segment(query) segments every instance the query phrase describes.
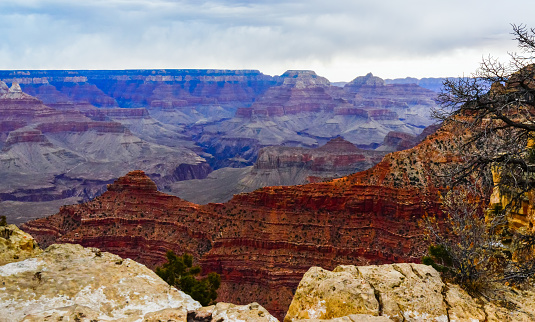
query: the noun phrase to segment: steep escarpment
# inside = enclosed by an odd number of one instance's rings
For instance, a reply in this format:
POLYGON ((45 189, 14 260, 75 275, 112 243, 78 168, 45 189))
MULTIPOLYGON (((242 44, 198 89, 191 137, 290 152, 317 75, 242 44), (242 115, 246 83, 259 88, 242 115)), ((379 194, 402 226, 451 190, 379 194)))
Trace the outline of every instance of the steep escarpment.
POLYGON ((250 193, 238 195, 226 203, 201 206, 155 191, 141 172, 130 173, 127 177, 140 178, 126 182, 142 182, 141 186, 151 189, 138 189, 132 184, 126 186, 119 181, 106 192, 92 201, 81 205, 63 207, 58 214, 27 223, 22 227, 44 245, 56 242, 74 242, 89 246, 97 246, 124 256, 130 256, 152 267, 163 261, 166 249, 191 252, 207 271, 215 271, 223 275, 219 300, 237 303, 247 303, 255 300, 279 317, 286 311, 293 293, 301 277, 311 265, 316 265, 332 269, 339 264, 374 264, 418 261, 425 246, 418 220, 426 214, 440 214, 437 191, 429 177, 430 166, 429 158, 439 163, 449 161, 446 157, 440 159, 439 142, 450 134, 440 130, 413 149, 390 154, 379 164, 369 170, 327 182, 288 187, 266 187, 250 193))
POLYGON ((116 121, 126 126, 137 136, 152 143, 193 148, 192 139, 210 156, 209 161, 212 168, 252 166, 260 149, 267 146, 279 145, 299 147, 317 147, 340 135, 360 147, 373 149, 382 144, 385 137, 391 130, 417 136, 430 123, 429 112, 434 105, 435 93, 413 84, 386 84, 381 78, 371 75, 358 77, 343 88, 331 85, 327 79, 307 70, 290 70, 279 76, 271 76, 252 70, 119 70, 115 71, 0 71, 0 79, 10 83, 20 83, 25 92, 40 99, 46 104, 63 111, 78 111, 95 121, 116 121))

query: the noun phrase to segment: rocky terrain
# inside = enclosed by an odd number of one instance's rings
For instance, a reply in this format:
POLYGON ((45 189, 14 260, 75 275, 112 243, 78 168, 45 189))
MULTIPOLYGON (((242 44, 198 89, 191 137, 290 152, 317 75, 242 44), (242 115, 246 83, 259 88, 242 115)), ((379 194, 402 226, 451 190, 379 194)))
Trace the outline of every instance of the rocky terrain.
MULTIPOLYGON (((36 245, 32 237, 22 232, 15 225, 10 225, 11 236, 0 234, 0 245, 9 244, 15 257, 0 263, 0 321, 132 321, 223 322, 240 321, 273 322, 279 321, 257 302, 241 305, 222 302, 204 308, 188 295, 168 285, 151 270, 135 261, 93 248, 87 248, 72 244, 53 244, 43 251, 34 246, 31 254, 27 252, 27 244, 36 245)), ((430 266, 417 264, 397 263, 399 264, 358 266, 342 265, 331 271, 318 267, 309 268, 300 281, 283 321, 381 322, 394 321, 528 321, 535 319, 535 293, 532 288, 517 289, 502 285, 495 285, 502 301, 492 301, 482 296, 472 296, 456 284, 444 282, 437 271, 430 266)))
POLYGON ((339 135, 362 147, 373 148, 380 145, 388 132, 397 131, 418 135, 426 125, 430 125, 429 110, 435 106, 434 98, 436 93, 413 84, 387 84, 381 79, 370 74, 356 79, 342 87, 331 85, 327 79, 317 75, 312 71, 288 71, 280 76, 269 76, 253 70, 236 71, 230 70, 126 70, 122 71, 0 71, 0 79, 8 83, 19 82, 25 92, 40 99, 49 106, 67 111, 84 111, 87 116, 112 119, 125 125, 135 134, 145 139, 163 137, 166 145, 172 143, 171 138, 190 138, 201 145, 204 151, 212 155, 210 165, 215 169, 227 166, 239 166, 252 165, 260 148, 267 146, 280 145, 316 147, 339 135), (131 115, 127 118, 139 118, 141 111, 118 111, 125 109, 145 109, 144 122, 122 120, 121 114, 131 115), (112 109, 111 113, 97 110, 112 109), (368 81, 371 77, 377 81, 368 81))
MULTIPOLYGON (((430 110, 436 106, 435 100, 436 93, 413 84, 387 84, 381 79, 371 74, 357 78, 343 87, 331 86, 328 80, 317 75, 312 71, 288 71, 281 76, 282 84, 270 88, 248 108, 239 108, 234 118, 223 121, 216 125, 205 125, 199 141, 210 153, 230 158, 238 156, 243 159, 245 164, 251 164, 261 147, 272 145, 283 145, 309 147, 318 146, 339 135, 360 147, 375 148, 381 145, 386 135, 393 130, 416 136, 427 126, 431 125, 430 110)), ((223 162, 213 166, 217 168, 227 164, 223 162)))
POLYGON ((242 304, 257 301, 278 317, 282 317, 303 274, 313 265, 331 269, 342 264, 357 264, 362 265, 419 261, 426 244, 417 221, 426 214, 440 214, 437 189, 430 177, 430 171, 440 163, 451 162, 452 157, 440 151, 452 134, 442 128, 414 148, 390 154, 371 169, 332 181, 296 186, 279 186, 262 188, 250 193, 237 195, 224 204, 209 204, 200 206, 157 191, 157 186, 140 171, 132 172, 108 187, 108 191, 90 202, 80 205, 62 207, 58 214, 29 222, 22 227, 30 233, 44 246, 58 242, 78 243, 86 246, 97 247, 138 261, 152 267, 164 261, 167 248, 179 253, 186 251, 193 254, 206 271, 215 271, 223 275, 219 300, 242 304))
POLYGON ((32 236, 20 230, 16 225, 11 224, 4 226, 0 226, 0 266, 10 263, 25 260, 26 258, 33 257, 40 254, 41 250, 32 236))
MULTIPOLYGON (((137 136, 124 125, 101 116, 114 116, 132 124, 139 124, 145 121, 144 116, 146 111, 132 109, 130 113, 117 113, 118 109, 108 109, 105 114, 94 108, 83 111, 55 109, 44 105, 42 101, 23 92, 17 83, 7 90, 6 85, 1 82, 0 107, 0 176, 2 183, 0 190, 0 207, 8 217, 10 222, 19 223, 56 212, 59 205, 89 199, 101 193, 107 184, 111 182, 117 177, 137 168, 147 171, 160 186, 179 180, 205 177, 212 170, 205 160, 195 150, 193 142, 171 146, 154 143, 159 138, 165 141, 165 134, 163 130, 158 133, 140 130, 146 139, 137 136), (47 207, 47 203, 54 203, 53 207, 47 207)), ((169 140, 177 138, 173 131, 167 130, 169 140)), ((134 131, 138 129, 138 125, 131 125, 134 131)), ((146 126, 156 130, 156 126, 146 126)))
POLYGON ((53 245, 42 251, 36 246, 30 255, 27 251, 27 244, 36 245, 32 237, 22 232, 15 225, 9 225, 10 235, 0 234, 0 245, 11 245, 10 250, 15 257, 0 263, 0 321, 114 321, 145 321, 149 322, 164 321, 231 321, 237 320, 274 322, 278 320, 272 316, 262 307, 256 303, 241 306, 221 302, 214 306, 203 307, 188 295, 171 287, 152 271, 140 263, 92 248, 84 248, 79 245, 67 244, 53 245))

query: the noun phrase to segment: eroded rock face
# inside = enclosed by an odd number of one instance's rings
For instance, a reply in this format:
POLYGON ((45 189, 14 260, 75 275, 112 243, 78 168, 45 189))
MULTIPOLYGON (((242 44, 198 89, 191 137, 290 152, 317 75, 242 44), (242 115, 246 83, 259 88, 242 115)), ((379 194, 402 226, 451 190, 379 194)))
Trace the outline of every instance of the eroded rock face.
POLYGON ((153 267, 165 261, 165 251, 172 248, 176 253, 190 252, 207 271, 215 271, 223 276, 218 300, 242 304, 256 301, 280 319, 286 311, 297 285, 310 266, 319 266, 331 269, 343 264, 367 265, 400 262, 418 262, 427 245, 418 222, 426 213, 441 215, 437 188, 430 175, 441 163, 450 162, 452 158, 440 151, 453 135, 445 131, 438 131, 413 149, 389 154, 376 166, 363 172, 330 181, 299 186, 267 187, 245 194, 239 194, 226 203, 200 206, 156 191, 133 190, 109 191, 90 202, 80 205, 63 207, 57 215, 27 223, 24 228, 44 244, 59 242, 74 242, 89 246, 97 246, 124 256, 133 258, 153 267))
POLYGON ((427 199, 421 189, 399 189, 386 185, 379 188, 358 182, 363 179, 363 173, 329 182, 289 187, 267 187, 248 194, 237 195, 226 204, 211 204, 199 206, 151 189, 139 189, 131 184, 139 181, 145 188, 147 180, 120 179, 127 185, 115 186, 92 201, 81 205, 63 206, 58 214, 26 223, 23 227, 45 245, 58 242, 79 243, 85 246, 98 247, 136 260, 153 267, 165 261, 165 253, 169 248, 178 253, 187 252, 193 254, 207 272, 214 271, 223 276, 218 300, 242 304, 257 301, 277 317, 282 317, 286 311, 296 286, 311 265, 318 265, 332 269, 335 265, 355 263, 383 263, 405 261, 418 261, 420 251, 425 248, 417 222, 417 218, 426 212, 438 213, 438 205, 427 199))
POLYGON ((15 225, 8 225, 6 226, 0 226, 0 265, 4 265, 9 263, 21 261, 39 254, 41 250, 32 236, 22 231, 15 225))
POLYGON ((340 266, 329 272, 319 267, 312 267, 304 276, 296 292, 284 321, 416 321, 531 321, 535 316, 535 308, 532 304, 535 294, 532 290, 517 290, 497 285, 497 291, 516 308, 507 309, 483 298, 474 298, 457 285, 442 282, 439 272, 429 266, 418 264, 393 264, 377 266, 340 266))
POLYGON ((186 321, 187 311, 199 308, 200 304, 184 293, 171 287, 145 266, 133 261, 93 248, 84 248, 79 245, 64 244, 49 246, 41 255, 18 262, 0 266, 0 321, 43 321, 48 319, 68 321, 87 320, 136 321, 142 319, 153 321, 163 317, 175 317, 179 321, 186 321))
POLYGON ((168 128, 149 118, 145 109, 99 109, 86 103, 78 110, 79 105, 69 104, 57 104, 58 110, 45 105, 38 99, 22 92, 19 85, 14 83, 10 90, 0 95, 0 175, 3 183, 0 187, 0 207, 10 222, 19 224, 31 219, 55 213, 57 206, 51 211, 44 203, 68 204, 90 199, 104 191, 108 183, 134 169, 143 169, 152 176, 160 187, 181 180, 206 177, 212 170, 205 160, 192 150, 194 143, 181 134, 174 132, 175 128, 168 128), (18 211, 11 211, 9 202, 17 203, 18 211), (110 118, 118 118, 122 123, 114 121, 110 118))

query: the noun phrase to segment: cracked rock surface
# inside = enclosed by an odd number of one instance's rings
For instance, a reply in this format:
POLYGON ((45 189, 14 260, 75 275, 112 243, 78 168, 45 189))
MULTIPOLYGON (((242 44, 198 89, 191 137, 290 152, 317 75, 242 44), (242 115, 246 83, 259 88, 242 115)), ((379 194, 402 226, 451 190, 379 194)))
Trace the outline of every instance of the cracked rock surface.
POLYGON ((500 290, 509 304, 507 308, 481 298, 473 298, 457 285, 447 284, 442 281, 439 273, 431 267, 420 264, 405 263, 374 266, 338 266, 332 272, 318 267, 312 267, 304 276, 296 292, 284 321, 348 321, 445 321, 535 321, 535 293, 531 290, 515 290, 501 286, 500 290))

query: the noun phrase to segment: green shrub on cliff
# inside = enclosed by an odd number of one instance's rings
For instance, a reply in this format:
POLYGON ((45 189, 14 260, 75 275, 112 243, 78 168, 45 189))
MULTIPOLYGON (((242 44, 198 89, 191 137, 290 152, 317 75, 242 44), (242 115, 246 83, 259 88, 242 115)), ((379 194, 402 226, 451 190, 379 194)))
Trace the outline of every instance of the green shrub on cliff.
POLYGON ((201 303, 201 305, 206 306, 214 302, 217 297, 217 290, 221 283, 221 278, 219 274, 213 272, 201 279, 196 278, 201 272, 200 266, 193 266, 193 257, 185 253, 181 256, 177 256, 173 251, 169 250, 166 254, 168 261, 161 266, 156 268, 156 274, 164 280, 170 285, 179 289, 201 303))
POLYGON ((6 216, 0 216, 0 226, 7 226, 7 221, 6 216))

